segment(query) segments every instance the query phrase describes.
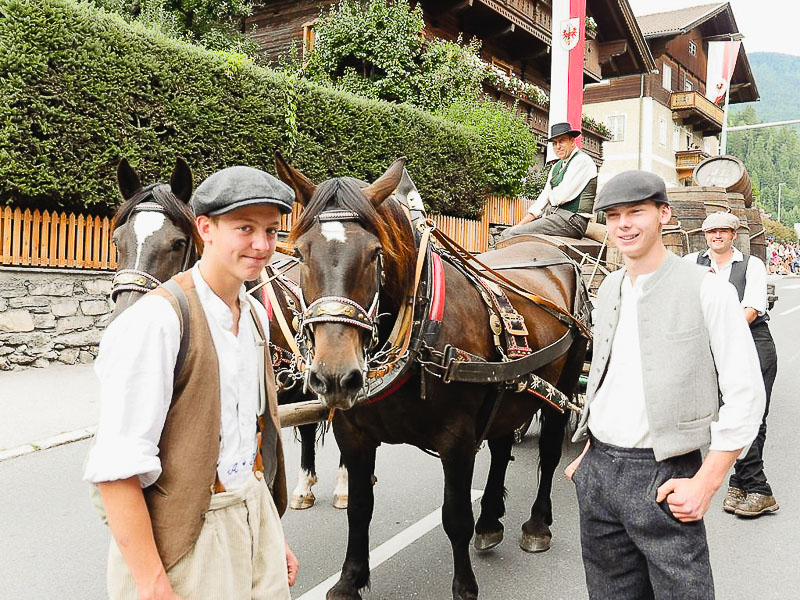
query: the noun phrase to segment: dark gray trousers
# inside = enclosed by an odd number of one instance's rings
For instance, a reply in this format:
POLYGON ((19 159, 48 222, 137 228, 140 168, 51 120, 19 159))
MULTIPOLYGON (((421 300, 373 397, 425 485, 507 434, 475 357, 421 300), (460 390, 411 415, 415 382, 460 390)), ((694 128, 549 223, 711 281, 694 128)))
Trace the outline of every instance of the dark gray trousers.
POLYGON ((773 494, 771 487, 764 472, 763 453, 767 430, 767 417, 769 413, 771 394, 777 371, 777 357, 775 345, 766 321, 751 328, 758 356, 766 394, 766 405, 761 424, 756 436, 744 458, 737 460, 734 466, 734 471, 729 480, 729 486, 742 489, 748 493, 760 493, 768 496, 773 494))
POLYGON ((500 239, 504 240, 515 235, 526 234, 540 234, 561 236, 579 239, 584 236, 589 222, 587 218, 577 213, 573 213, 564 209, 554 208, 548 205, 541 217, 523 225, 518 225, 505 229, 501 234, 500 239))
POLYGON ((573 477, 579 503, 582 553, 589 596, 592 600, 646 600, 650 599, 713 600, 714 590, 705 530, 703 522, 683 523, 673 517, 665 501, 660 505, 655 502, 657 488, 669 479, 692 477, 702 464, 700 450, 659 462, 655 460, 652 450, 621 448, 600 442, 592 437, 590 448, 573 477))

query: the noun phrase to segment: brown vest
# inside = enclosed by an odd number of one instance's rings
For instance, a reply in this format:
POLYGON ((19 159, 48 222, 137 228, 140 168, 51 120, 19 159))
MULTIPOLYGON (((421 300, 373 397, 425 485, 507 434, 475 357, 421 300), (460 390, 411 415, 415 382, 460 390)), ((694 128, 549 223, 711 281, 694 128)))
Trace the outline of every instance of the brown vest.
MULTIPOLYGON (((190 342, 183 367, 173 387, 173 394, 159 444, 162 473, 156 482, 143 490, 150 516, 157 548, 165 568, 169 569, 193 547, 200 533, 214 488, 220 445, 221 402, 218 360, 206 318, 192 279, 191 272, 187 271, 173 278, 185 292, 189 306, 190 342)), ((261 453, 265 464, 276 464, 276 474, 271 486, 273 498, 279 513, 284 514, 288 502, 274 377, 268 345, 265 349, 265 375, 269 414, 277 435, 266 437, 275 439, 275 445, 262 444, 261 453)), ((159 288, 152 292, 168 299, 180 317, 178 301, 166 290, 159 288)), ((256 318, 257 325, 263 339, 265 332, 256 318)))

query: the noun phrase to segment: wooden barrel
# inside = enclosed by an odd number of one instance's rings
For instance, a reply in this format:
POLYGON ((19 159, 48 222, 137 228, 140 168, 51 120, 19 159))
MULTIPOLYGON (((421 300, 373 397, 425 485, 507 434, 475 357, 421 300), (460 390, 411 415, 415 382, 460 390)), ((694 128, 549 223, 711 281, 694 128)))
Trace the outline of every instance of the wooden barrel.
MULTIPOLYGON (((728 197, 723 187, 685 187, 667 188, 667 193, 672 209, 673 216, 677 218, 677 223, 683 239, 684 254, 697 251, 706 251, 707 245, 701 227, 708 213, 724 209, 728 204, 728 197)), ((674 249, 670 248, 675 252, 679 246, 677 238, 667 238, 672 242, 674 249)), ((676 233, 667 226, 664 233, 668 230, 672 233, 676 233)))
POLYGON ((765 229, 762 222, 760 210, 756 207, 746 208, 746 212, 748 220, 750 241, 750 254, 759 258, 766 264, 766 246, 765 229))
POLYGON ((747 170, 741 160, 733 156, 723 155, 724 156, 711 157, 703 161, 694 169, 693 180, 699 186, 708 186, 723 187, 729 192, 743 194, 746 207, 750 207, 753 199, 752 192, 752 185, 747 170))
POLYGON ((734 246, 744 254, 750 254, 750 230, 743 195, 738 193, 728 193, 728 200, 732 213, 738 217, 740 222, 740 226, 737 232, 737 236, 734 242, 734 246))
POLYGON ((669 222, 662 229, 662 241, 667 249, 679 256, 683 256, 688 253, 687 248, 687 237, 682 231, 677 218, 674 213, 669 222))

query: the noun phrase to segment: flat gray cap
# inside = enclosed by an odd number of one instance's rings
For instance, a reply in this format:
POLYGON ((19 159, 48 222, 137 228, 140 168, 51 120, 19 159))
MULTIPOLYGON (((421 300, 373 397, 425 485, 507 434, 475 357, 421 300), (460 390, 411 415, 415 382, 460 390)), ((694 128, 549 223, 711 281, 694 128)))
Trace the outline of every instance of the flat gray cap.
POLYGON ((665 184, 662 178, 652 173, 639 170, 630 170, 618 174, 608 181, 597 196, 594 206, 594 212, 603 211, 616 206, 650 200, 660 203, 669 204, 665 184))
POLYGON ((740 226, 740 221, 737 215, 722 211, 716 211, 707 216, 701 226, 703 232, 713 229, 722 229, 727 228, 736 231, 740 226))
POLYGON ((261 170, 245 166, 234 166, 219 171, 206 178, 197 188, 191 200, 191 206, 196 216, 204 215, 213 216, 221 215, 246 206, 273 204, 283 213, 290 213, 295 197, 294 191, 287 185, 275 177, 261 170))

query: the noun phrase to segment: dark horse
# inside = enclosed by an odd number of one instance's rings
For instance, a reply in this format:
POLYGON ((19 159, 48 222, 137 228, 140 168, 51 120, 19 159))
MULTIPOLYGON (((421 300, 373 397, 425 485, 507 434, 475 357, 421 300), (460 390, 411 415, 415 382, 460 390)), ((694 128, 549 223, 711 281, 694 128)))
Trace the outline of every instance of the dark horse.
MULTIPOLYGON (((330 320, 303 327, 309 348, 308 383, 328 407, 338 409, 333 420, 334 433, 349 473, 348 544, 341 577, 327 595, 328 600, 360 600, 360 590, 369 584, 369 530, 374 504, 371 476, 374 470, 377 448, 382 442, 411 444, 440 455, 444 473, 443 526, 451 542, 454 561, 453 599, 476 599, 479 591, 468 553, 474 522, 470 497, 476 449, 487 424, 491 466, 475 530, 477 548, 488 549, 502 540, 504 505, 504 477, 511 456, 512 432, 543 405, 541 400, 529 393, 506 392, 493 418, 489 417, 498 395, 498 385, 446 382, 417 365, 408 381, 378 402, 364 402, 365 362, 374 334, 364 327, 330 320)), ((417 249, 410 222, 399 203, 389 196, 397 186, 404 166, 400 159, 372 184, 351 178, 330 179, 317 186, 277 156, 278 175, 295 189, 297 199, 306 207, 290 234, 301 264, 301 287, 309 310, 316 300, 330 301, 346 313, 346 306, 370 307, 378 295, 378 311, 392 316, 378 321, 378 340, 385 340, 403 302, 410 302, 417 249), (335 214, 348 215, 337 222, 335 214)), ((445 260, 446 300, 437 346, 442 351, 446 343, 491 361, 500 361, 488 324, 487 309, 478 291, 457 268, 445 260)), ((553 475, 559 461, 567 417, 553 410, 545 410, 540 441, 541 483, 529 520, 522 525, 522 548, 533 552, 549 548, 552 511, 550 496, 553 475)), ((563 263, 538 269, 509 268, 503 272, 516 283, 571 312, 579 283, 573 266, 563 263)), ((527 324, 532 349, 548 346, 563 335, 568 327, 538 306, 509 291, 508 296, 527 324)), ((567 352, 537 371, 538 375, 569 396, 575 388, 586 353, 587 339, 577 336, 567 352)), ((558 259, 564 256, 553 247, 540 244, 520 244, 480 256, 490 267, 511 267, 522 258, 558 259)))
MULTIPOLYGON (((124 201, 115 214, 115 228, 113 236, 117 252, 118 270, 113 282, 112 295, 115 305, 113 317, 119 314, 146 293, 179 272, 192 266, 202 253, 202 242, 196 230, 194 215, 188 205, 192 192, 192 173, 186 162, 178 158, 169 183, 158 183, 142 186, 139 176, 124 158, 117 167, 118 186, 124 201)), ((315 459, 315 444, 318 428, 317 423, 298 426, 301 442, 301 467, 297 486, 290 499, 290 506, 296 509, 309 508, 315 502, 311 487, 316 482, 315 459)), ((290 302, 298 305, 298 300, 286 285, 275 281, 277 306, 272 309, 281 311, 290 324, 293 316, 290 302)), ((278 397, 281 404, 312 399, 299 384, 288 390, 279 389, 278 397)), ((347 502, 346 481, 346 472, 340 468, 334 493, 334 507, 344 508, 347 502)), ((270 339, 277 348, 289 349, 289 345, 275 319, 270 321, 270 339)), ((283 271, 289 278, 298 271, 295 267, 283 271)))

